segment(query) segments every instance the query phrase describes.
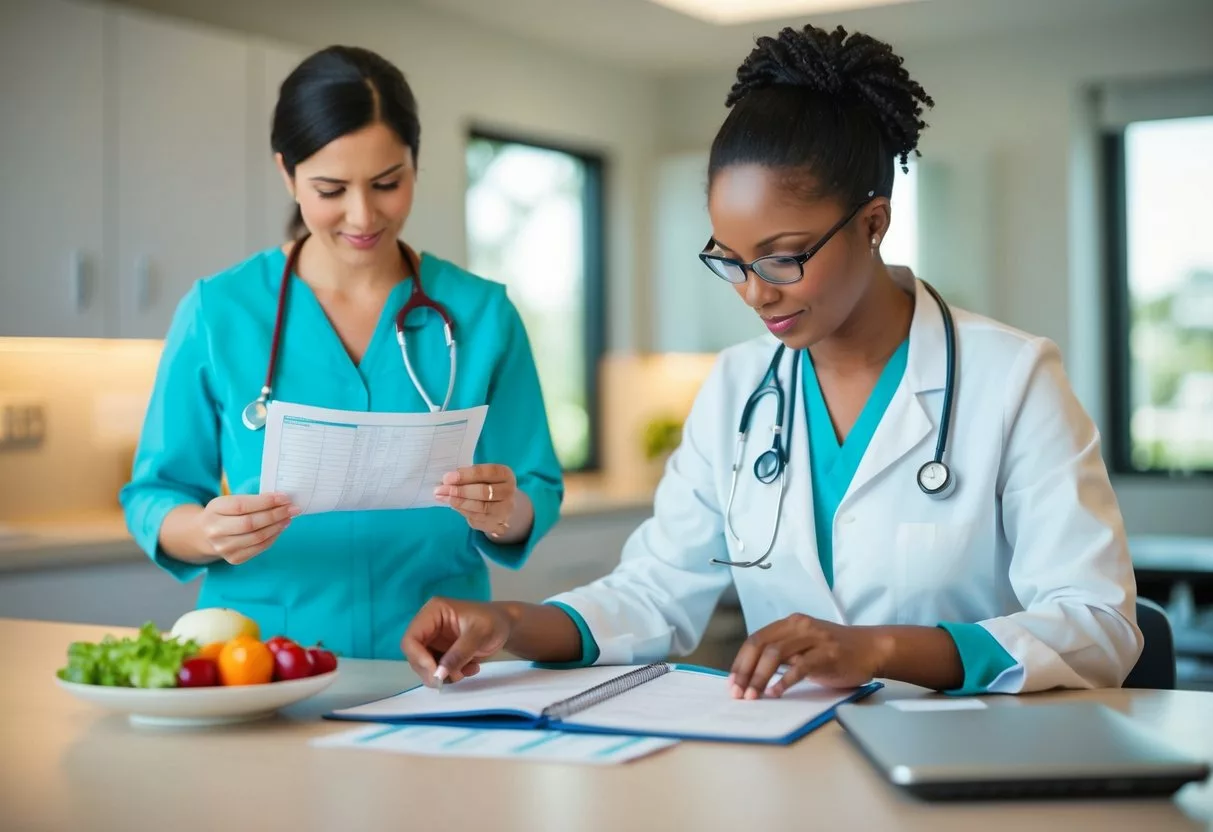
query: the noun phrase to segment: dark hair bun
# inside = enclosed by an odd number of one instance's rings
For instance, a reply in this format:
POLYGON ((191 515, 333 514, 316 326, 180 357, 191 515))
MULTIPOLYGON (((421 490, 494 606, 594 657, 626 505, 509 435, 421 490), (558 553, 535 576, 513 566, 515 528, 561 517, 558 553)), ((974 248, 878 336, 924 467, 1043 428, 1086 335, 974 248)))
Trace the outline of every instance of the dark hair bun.
POLYGON ((927 124, 921 118, 924 106, 933 108, 934 102, 903 67, 903 61, 888 44, 862 33, 849 34, 840 26, 830 33, 807 24, 801 31, 787 26, 775 37, 760 37, 750 54, 737 70, 736 79, 725 102, 730 108, 755 90, 779 86, 803 88, 838 99, 840 103, 858 104, 870 109, 877 119, 888 150, 906 166, 909 153, 916 152, 920 134, 927 124))

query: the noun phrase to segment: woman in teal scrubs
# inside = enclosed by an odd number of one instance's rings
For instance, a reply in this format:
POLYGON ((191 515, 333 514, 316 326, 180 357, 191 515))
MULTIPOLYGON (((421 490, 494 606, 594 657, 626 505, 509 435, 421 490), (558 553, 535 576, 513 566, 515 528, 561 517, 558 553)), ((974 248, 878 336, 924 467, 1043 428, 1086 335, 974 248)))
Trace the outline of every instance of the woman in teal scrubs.
POLYGON ((696 647, 724 590, 735 588, 749 633, 721 687, 735 697, 779 696, 800 680, 848 688, 878 676, 954 693, 1005 693, 1121 685, 1143 645, 1135 620, 1135 584, 1119 508, 1101 457, 1097 430, 1073 394, 1055 344, 979 315, 949 307, 906 268, 884 264, 879 249, 891 226, 894 167, 917 150, 924 108, 933 103, 888 45, 868 36, 806 27, 762 38, 740 68, 726 104, 731 108, 710 149, 708 203, 713 235, 700 257, 763 321, 770 334, 724 350, 698 395, 656 494, 654 513, 629 539, 612 574, 536 605, 435 598, 415 617, 401 646, 422 678, 458 681, 499 647, 521 658, 560 663, 639 664, 685 654, 696 647))
MULTIPOLYGON (((232 607, 257 621, 265 638, 279 633, 306 644, 321 642, 345 657, 399 657, 398 643, 413 614, 434 594, 483 601, 491 596, 485 559, 517 569, 557 519, 563 487, 527 334, 503 287, 427 253, 420 256, 397 242, 412 207, 420 129, 414 98, 400 71, 372 52, 333 46, 306 59, 283 83, 273 121, 272 145, 287 188, 298 204, 294 241, 262 252, 194 285, 179 305, 166 341, 129 484, 120 492, 128 527, 154 562, 182 582, 203 576, 199 607, 232 607), (289 280, 271 388, 274 400, 355 411, 424 412, 429 407, 406 371, 396 337, 394 320, 416 283, 451 315, 459 353, 449 409, 489 405, 472 466, 448 472, 434 494, 441 506, 406 510, 350 511, 302 515, 285 495, 259 494, 264 431, 247 427, 241 416, 265 382, 283 279, 289 280), (288 254, 300 246, 294 269, 284 278, 288 254), (220 494, 224 477, 231 494, 220 494)), ((405 324, 410 359, 421 387, 438 404, 444 401, 452 368, 439 316, 425 310, 411 312, 405 324)))

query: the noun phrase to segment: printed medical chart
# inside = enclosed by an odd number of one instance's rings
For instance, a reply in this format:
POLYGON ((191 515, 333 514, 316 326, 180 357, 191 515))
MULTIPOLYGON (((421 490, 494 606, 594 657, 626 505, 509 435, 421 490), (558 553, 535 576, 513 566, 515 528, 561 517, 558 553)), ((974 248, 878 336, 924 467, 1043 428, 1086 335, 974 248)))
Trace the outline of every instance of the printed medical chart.
POLYGON ((434 413, 384 413, 338 410, 274 401, 269 403, 261 471, 260 493, 286 493, 304 514, 336 511, 419 508, 439 505, 432 495, 445 473, 471 465, 488 406, 434 413))
POLYGON ((417 755, 471 757, 593 764, 617 764, 642 757, 676 744, 677 740, 618 735, 581 735, 550 731, 525 731, 482 729, 443 726, 371 725, 350 731, 314 738, 309 745, 326 748, 358 748, 417 755))

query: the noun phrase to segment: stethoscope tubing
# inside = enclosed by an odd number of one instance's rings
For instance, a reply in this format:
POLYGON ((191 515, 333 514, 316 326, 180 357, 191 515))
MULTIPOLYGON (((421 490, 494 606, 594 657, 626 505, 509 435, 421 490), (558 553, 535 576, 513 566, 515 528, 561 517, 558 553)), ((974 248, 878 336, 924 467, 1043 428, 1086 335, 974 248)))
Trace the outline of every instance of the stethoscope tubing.
MULTIPOLYGON (((764 478, 758 470, 763 459, 776 454, 779 489, 771 535, 761 556, 747 561, 713 558, 710 563, 732 567, 769 569, 772 565, 767 562, 777 537, 785 491, 786 466, 789 460, 795 409, 800 353, 794 353, 790 395, 786 403, 778 372, 786 346, 780 343, 759 385, 746 401, 739 424, 734 453, 729 494, 726 504, 725 517, 726 533, 741 553, 745 553, 745 542, 734 530, 731 518, 750 423, 757 404, 764 396, 775 394, 778 421, 771 428, 775 437, 772 448, 765 451, 755 460, 754 471, 756 479, 767 484, 774 482, 775 477, 764 478), (786 418, 787 430, 782 429, 786 418)), ((944 461, 950 429, 957 363, 955 323, 949 306, 935 288, 925 281, 921 281, 940 309, 944 325, 946 364, 944 397, 933 462, 941 467, 953 488, 956 483, 944 461)), ((920 479, 919 488, 933 498, 946 498, 952 490, 929 491, 920 479)))
MULTIPOLYGON (((408 248, 398 241, 403 258, 413 280, 410 298, 397 313, 395 321, 396 336, 406 370, 415 388, 431 412, 445 411, 449 406, 455 385, 457 369, 457 349, 453 321, 448 310, 427 295, 421 283, 420 264, 416 262, 408 248), (448 384, 442 405, 437 405, 426 392, 409 358, 405 333, 405 319, 410 311, 419 307, 434 310, 442 320, 445 340, 449 351, 449 365, 448 384)), ((304 243, 311 235, 304 235, 292 245, 280 281, 275 319, 265 380, 258 397, 245 408, 242 414, 242 421, 249 430, 259 430, 265 427, 270 398, 272 394, 281 338, 285 323, 285 312, 289 296, 289 287, 304 243)))

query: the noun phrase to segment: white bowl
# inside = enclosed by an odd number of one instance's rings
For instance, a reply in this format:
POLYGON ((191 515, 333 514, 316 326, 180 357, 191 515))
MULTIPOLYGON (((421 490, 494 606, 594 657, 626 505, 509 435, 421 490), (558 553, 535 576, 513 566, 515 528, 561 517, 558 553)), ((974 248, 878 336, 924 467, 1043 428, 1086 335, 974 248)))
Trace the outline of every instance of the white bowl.
POLYGON ((335 670, 328 673, 292 680, 253 685, 155 689, 104 686, 69 682, 56 678, 58 685, 77 698, 116 712, 128 713, 131 723, 160 726, 189 727, 217 725, 250 721, 269 717, 281 708, 312 696, 330 686, 340 671, 335 670))

